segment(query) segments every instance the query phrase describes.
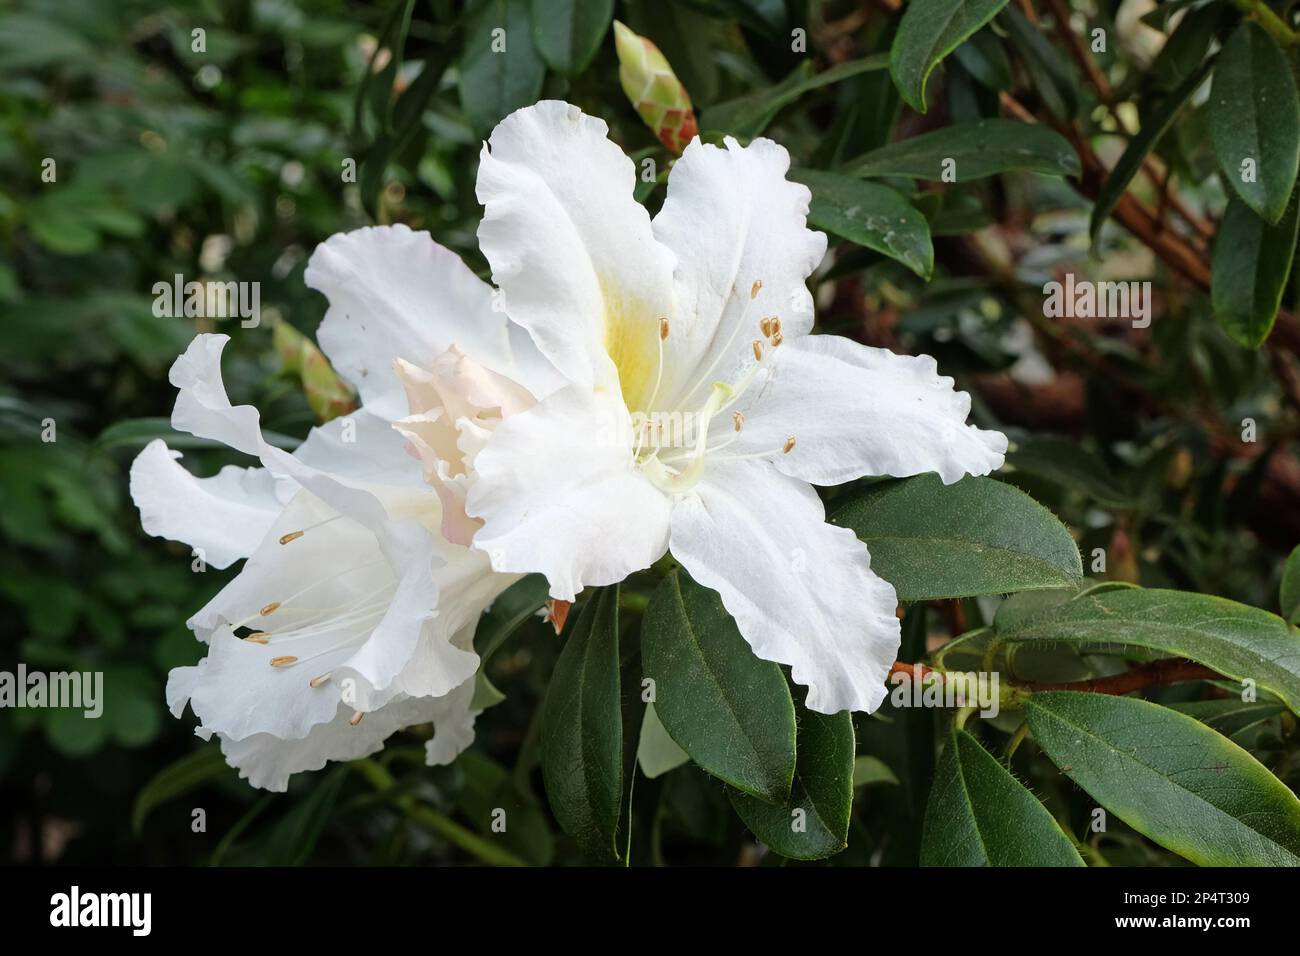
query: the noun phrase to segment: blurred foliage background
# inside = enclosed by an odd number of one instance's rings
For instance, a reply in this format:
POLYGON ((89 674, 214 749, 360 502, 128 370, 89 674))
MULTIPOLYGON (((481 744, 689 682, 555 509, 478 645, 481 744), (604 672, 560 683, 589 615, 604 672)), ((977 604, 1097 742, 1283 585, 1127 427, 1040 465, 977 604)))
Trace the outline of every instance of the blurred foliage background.
MULTIPOLYGON (((537 704, 559 644, 541 621, 525 624, 493 659, 491 676, 506 698, 482 717, 476 746, 452 768, 421 768, 417 735, 400 736, 360 775, 339 767, 297 778, 286 796, 252 792, 163 707, 166 670, 201 655, 184 622, 231 573, 192 571, 188 549, 143 536, 125 487, 132 454, 159 434, 207 474, 226 462, 218 451, 169 430, 168 364, 209 321, 154 316, 151 287, 176 275, 261 283, 262 325, 216 324, 235 338, 224 367, 229 394, 262 409, 264 428, 299 439, 316 419, 299 382, 271 346, 277 322, 311 336, 326 303, 301 282, 307 255, 327 235, 372 222, 405 222, 460 252, 481 275, 474 182, 481 140, 507 111, 542 97, 563 97, 610 122, 612 137, 637 159, 654 158, 660 174, 638 194, 657 209, 671 158, 621 92, 612 33, 602 28, 588 64, 546 46, 546 18, 573 5, 509 0, 454 2, 35 0, 0 6, 0 563, 0 669, 103 670, 109 693, 101 721, 58 710, 0 710, 0 858, 10 863, 413 862, 483 860, 484 807, 513 806, 508 853, 534 863, 577 859, 539 800, 537 704), (508 24, 508 67, 483 52, 487 24, 508 24), (154 807, 136 802, 154 776, 170 766, 154 807), (192 832, 191 808, 205 809, 207 832, 192 832)), ((1171 274, 1149 245, 1110 224, 1089 258, 1089 198, 1064 179, 1013 172, 954 186, 891 179, 926 216, 935 254, 931 280, 872 249, 837 240, 818 280, 819 326, 897 351, 931 354, 975 396, 977 421, 1005 429, 1016 445, 1006 474, 1069 524, 1093 576, 1219 594, 1274 611, 1283 558, 1300 535, 1293 358, 1239 347, 1213 322, 1207 293, 1171 274), (1083 277, 1155 280, 1155 318, 1150 330, 1101 319, 1043 320, 1041 285, 1068 270, 1083 277), (1093 547, 1107 550, 1104 571, 1089 566, 1093 547)), ((705 137, 767 130, 805 167, 834 169, 885 144, 954 122, 1003 114, 999 93, 1012 90, 1029 111, 1067 112, 1109 165, 1124 147, 1123 123, 1135 124, 1208 49, 1192 36, 1174 48, 1168 13, 1187 2, 1079 4, 1076 26, 1103 25, 1114 41, 1097 60, 1112 85, 1110 112, 1048 25, 1030 23, 1017 3, 943 65, 923 116, 902 105, 887 70, 847 70, 839 82, 808 82, 828 69, 886 52, 899 20, 897 0, 815 3, 802 0, 620 0, 614 15, 658 44, 693 99, 705 137), (806 31, 806 53, 792 50, 793 29, 806 31)), ((758 855, 719 789, 691 765, 637 785, 637 860, 752 863, 758 855)), ((934 726, 900 726, 888 713, 857 720, 860 751, 884 762, 894 783, 864 778, 843 863, 913 863, 927 768, 905 749, 934 726)), ((1194 107, 1152 153, 1193 219, 1217 218, 1225 202, 1194 107)), ((913 658, 993 612, 989 602, 950 602, 907 612, 913 658)), ((1113 862, 1171 863, 1176 858, 1116 823, 1095 851, 1113 862)), ((1022 772, 1063 819, 1085 813, 1061 780, 1026 766, 1022 772)), ((1133 188, 1164 216, 1160 181, 1133 188)), ((1269 765, 1295 780, 1290 749, 1269 765)), ((614 2, 588 4, 607 27, 614 2)), ((1044 24, 1066 6, 1042 4, 1044 24)))

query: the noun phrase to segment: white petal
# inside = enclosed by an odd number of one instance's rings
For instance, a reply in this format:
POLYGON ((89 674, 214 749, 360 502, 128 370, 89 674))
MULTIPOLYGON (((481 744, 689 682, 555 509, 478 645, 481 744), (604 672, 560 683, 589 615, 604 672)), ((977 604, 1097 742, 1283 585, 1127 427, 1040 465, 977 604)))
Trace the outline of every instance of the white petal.
POLYGON ((666 345, 674 385, 663 392, 671 407, 686 399, 696 385, 706 390, 715 379, 729 381, 749 353, 763 317, 780 316, 786 339, 808 332, 813 322, 813 301, 804 283, 826 254, 826 235, 806 229, 806 217, 811 196, 806 186, 785 180, 790 160, 785 148, 761 138, 746 147, 727 137, 725 149, 693 140, 671 172, 666 200, 653 223, 654 236, 677 256, 674 277, 677 310, 666 345), (750 300, 755 281, 763 283, 756 299, 750 300))
POLYGON ((220 357, 230 336, 222 334, 201 334, 196 336, 170 369, 169 380, 179 391, 171 419, 173 428, 204 438, 217 441, 246 454, 260 456, 263 443, 260 428, 260 416, 256 408, 250 405, 233 406, 227 396, 221 374, 220 357))
POLYGON ((477 234, 511 319, 529 332, 544 356, 570 381, 585 385, 610 382, 612 371, 607 352, 622 374, 625 394, 645 389, 654 375, 660 317, 670 315, 672 255, 654 240, 646 211, 634 200, 635 170, 632 162, 607 137, 607 124, 561 101, 544 101, 511 114, 496 127, 481 154, 476 193, 486 209, 477 234))
POLYGON ((826 524, 821 502, 809 484, 781 475, 760 460, 711 466, 699 486, 676 502, 673 509, 671 551, 696 581, 719 592, 723 602, 758 657, 790 665, 794 682, 808 686, 807 707, 820 713, 876 710, 887 693, 885 680, 901 640, 894 588, 871 571, 869 552, 850 530, 826 524))
MULTIPOLYGON (((388 737, 405 727, 434 722, 436 734, 425 748, 437 750, 442 762, 449 762, 473 741, 474 713, 468 711, 468 695, 459 688, 443 698, 403 698, 365 716, 358 724, 351 724, 352 710, 342 703, 331 720, 314 726, 306 737, 286 740, 267 734, 258 734, 238 741, 221 737, 221 748, 227 759, 254 786, 278 792, 285 791, 290 776, 297 772, 320 770, 328 762, 358 759, 379 751, 388 737)), ((473 680, 466 685, 472 690, 473 680)))
POLYGON ((277 498, 275 478, 265 469, 228 466, 210 478, 197 478, 177 463, 182 454, 169 449, 161 439, 152 440, 133 461, 130 471, 130 494, 141 514, 141 524, 147 534, 183 542, 198 550, 206 564, 222 569, 252 553, 284 507, 277 498))
POLYGON ((390 371, 394 358, 426 365, 453 344, 482 364, 508 373, 513 362, 505 312, 492 310, 492 289, 474 275, 456 254, 434 242, 427 232, 414 232, 401 224, 383 227, 369 227, 333 236, 314 250, 304 276, 306 284, 328 296, 330 305, 318 332, 319 343, 336 370, 357 388, 367 409, 390 421, 407 414, 402 388, 390 371))
POLYGON ((620 399, 608 392, 596 393, 577 385, 557 391, 535 407, 502 422, 475 460, 476 474, 467 499, 467 512, 486 521, 474 539, 475 547, 487 552, 496 571, 544 573, 550 582, 552 598, 572 600, 583 587, 611 584, 654 563, 667 549, 668 499, 631 467, 630 419, 620 399))
POLYGON ((954 390, 952 379, 938 374, 935 360, 928 356, 902 356, 883 349, 866 347, 840 336, 816 335, 790 342, 770 352, 770 381, 753 384, 741 403, 745 424, 739 440, 724 454, 753 454, 769 451, 778 470, 819 485, 836 485, 865 475, 902 477, 937 471, 946 484, 968 475, 985 475, 1002 465, 1007 445, 1005 435, 966 424, 971 405, 969 395, 954 390), (780 451, 790 436, 797 440, 789 455, 780 451))

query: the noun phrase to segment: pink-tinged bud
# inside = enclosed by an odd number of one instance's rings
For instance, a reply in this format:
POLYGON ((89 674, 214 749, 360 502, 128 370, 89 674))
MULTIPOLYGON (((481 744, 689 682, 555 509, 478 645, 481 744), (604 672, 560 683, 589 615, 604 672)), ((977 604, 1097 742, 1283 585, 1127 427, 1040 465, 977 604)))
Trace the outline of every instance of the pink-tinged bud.
POLYGON ((318 347, 286 322, 277 322, 273 331, 273 345, 286 370, 300 378, 308 403, 321 422, 326 422, 356 409, 357 405, 354 392, 334 370, 318 347))
POLYGON ((689 95, 658 48, 649 40, 636 34, 616 19, 614 24, 616 51, 620 63, 619 78, 624 91, 641 117, 654 132, 663 145, 675 154, 680 154, 699 131, 689 95))

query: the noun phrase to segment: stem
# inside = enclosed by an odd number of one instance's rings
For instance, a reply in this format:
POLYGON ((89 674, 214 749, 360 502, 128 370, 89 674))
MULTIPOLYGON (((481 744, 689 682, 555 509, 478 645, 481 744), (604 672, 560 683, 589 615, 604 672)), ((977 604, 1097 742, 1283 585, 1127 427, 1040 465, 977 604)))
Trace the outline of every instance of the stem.
POLYGON ((1260 0, 1233 0, 1235 6, 1247 16, 1252 17, 1283 46, 1294 46, 1300 39, 1300 35, 1293 30, 1273 11, 1260 0))
POLYGON ((1015 685, 1019 689, 1030 692, 1067 690, 1116 695, 1122 695, 1150 687, 1195 680, 1224 680, 1223 675, 1203 665, 1191 661, 1178 659, 1167 659, 1153 662, 1113 676, 1083 681, 1055 683, 1047 682, 1028 682, 1015 685))
MULTIPOLYGON (((429 830, 442 836, 455 845, 484 863, 500 866, 526 866, 525 861, 468 830, 408 793, 395 793, 390 798, 392 803, 405 813, 407 817, 429 830)), ((372 760, 362 759, 350 762, 349 766, 361 775, 379 792, 385 793, 396 788, 396 780, 387 769, 372 760)))

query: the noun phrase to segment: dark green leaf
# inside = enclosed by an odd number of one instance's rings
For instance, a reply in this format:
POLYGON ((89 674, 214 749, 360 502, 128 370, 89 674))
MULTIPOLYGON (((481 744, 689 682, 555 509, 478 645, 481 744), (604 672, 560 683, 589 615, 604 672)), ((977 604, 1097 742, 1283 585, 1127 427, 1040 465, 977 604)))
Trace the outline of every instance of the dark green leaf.
POLYGON ((912 0, 908 4, 891 47, 890 68, 894 81, 903 97, 913 108, 922 113, 926 111, 925 87, 928 77, 938 63, 998 13, 1006 4, 1007 0, 912 0))
POLYGON ((717 594, 676 571, 660 582, 641 623, 644 676, 654 681, 656 714, 671 737, 700 767, 734 787, 767 801, 784 801, 789 794, 795 769, 795 714, 789 689, 779 665, 756 658, 717 594))
POLYGON ((531 16, 536 47, 548 66, 567 76, 574 76, 586 69, 598 50, 601 41, 608 30, 613 16, 614 0, 531 0, 531 16))
POLYGON ((1195 660, 1231 678, 1254 680, 1258 686, 1278 695, 1294 711, 1300 711, 1300 631, 1269 612, 1210 595, 1159 589, 1128 588, 1087 594, 1042 613, 1022 618, 1005 627, 999 620, 998 641, 1130 645, 1195 660))
POLYGON ((728 791, 732 804, 746 825, 757 838, 782 856, 802 860, 823 859, 847 847, 853 784, 855 742, 851 714, 847 711, 828 716, 809 711, 800 704, 798 708, 798 760, 789 800, 783 805, 773 805, 733 789, 728 791))
POLYGON ((781 110, 807 93, 867 72, 885 69, 888 65, 888 59, 883 53, 839 64, 819 73, 814 73, 810 64, 804 63, 778 84, 707 108, 701 119, 701 129, 707 132, 726 133, 747 138, 755 137, 761 134, 781 110))
POLYGON ((1277 223, 1285 211, 1300 167, 1300 102, 1288 60, 1274 39, 1258 24, 1245 19, 1223 47, 1213 79, 1209 124, 1215 152, 1226 180, 1251 210, 1271 223, 1277 223))
POLYGON ((1216 235, 1212 262, 1211 299, 1215 318, 1226 333, 1243 346, 1256 348, 1266 340, 1273 327, 1291 271, 1300 220, 1297 200, 1294 196, 1279 223, 1270 226, 1238 199, 1231 200, 1216 235))
POLYGON ((1284 566, 1279 596, 1282 613, 1283 617, 1291 624, 1300 624, 1300 544, 1289 555, 1284 566))
POLYGON ((944 160, 953 160, 951 181, 963 183, 1009 171, 1024 170, 1054 176, 1080 176, 1079 159, 1070 144, 1059 134, 1043 126, 1002 119, 988 119, 956 124, 879 148, 851 162, 845 172, 860 177, 897 176, 918 179, 940 180, 944 178, 944 160))
POLYGON ((928 222, 902 195, 887 187, 835 173, 801 169, 791 171, 790 178, 811 187, 812 199, 808 219, 810 224, 887 255, 904 264, 923 279, 929 279, 933 269, 933 253, 928 222))
POLYGON ((1026 713, 1034 738, 1058 767, 1102 805, 1150 839, 1197 864, 1207 866, 1300 865, 1300 800, 1250 754, 1189 716, 1141 699, 1064 691, 1035 693, 1026 704, 1026 713))
POLYGON ((172 763, 155 775, 142 787, 137 795, 132 814, 132 830, 136 835, 140 834, 145 820, 153 809, 169 800, 182 795, 212 780, 232 773, 217 745, 209 745, 201 748, 172 763))
POLYGON ((313 787, 306 796, 297 802, 272 829, 266 840, 266 861, 271 866, 301 866, 310 858, 317 842, 335 807, 347 774, 346 766, 337 765, 313 783, 313 787))
POLYGON ((600 860, 620 859, 617 837, 623 794, 623 744, 618 629, 618 586, 600 589, 588 602, 563 649, 553 671, 543 707, 542 720, 542 769, 550 806, 558 822, 589 856, 600 860))
POLYGON ((535 574, 523 578, 512 585, 494 599, 487 612, 480 617, 474 633, 474 650, 485 663, 507 639, 535 614, 546 602, 548 595, 548 584, 544 576, 535 574))
POLYGON ((872 569, 895 587, 902 602, 1077 586, 1083 577, 1078 549, 1068 530, 1046 509, 1018 489, 989 478, 969 477, 946 487, 935 474, 875 485, 834 512, 831 522, 853 529, 872 553, 872 569))
POLYGON ((1084 866, 1074 844, 1039 800, 965 730, 955 730, 939 759, 924 822, 920 862, 925 866, 1084 866))
POLYGON ((485 135, 508 114, 538 100, 545 76, 545 65, 533 44, 527 0, 477 0, 465 14, 465 44, 460 63, 459 95, 462 108, 476 132, 485 135))

